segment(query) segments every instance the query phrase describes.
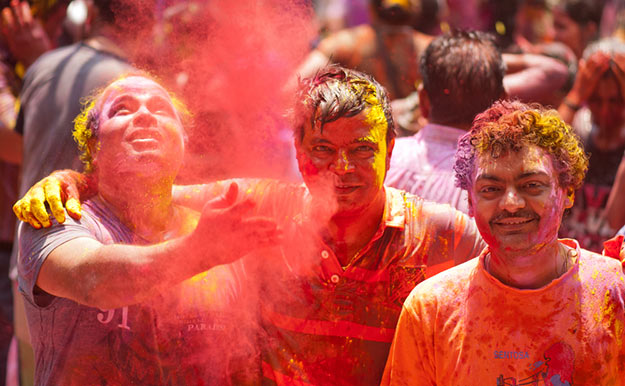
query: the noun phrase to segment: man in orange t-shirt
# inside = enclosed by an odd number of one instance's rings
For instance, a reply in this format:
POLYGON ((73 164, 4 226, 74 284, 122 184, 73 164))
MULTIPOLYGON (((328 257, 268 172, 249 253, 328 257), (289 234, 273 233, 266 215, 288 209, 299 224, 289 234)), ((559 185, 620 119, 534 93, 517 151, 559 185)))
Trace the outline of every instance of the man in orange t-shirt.
POLYGON ((422 282, 412 292, 404 304, 383 378, 382 385, 466 385, 471 384, 518 385, 625 385, 625 278, 619 261, 581 249, 575 240, 557 240, 563 211, 573 205, 574 191, 581 185, 587 166, 587 159, 577 138, 555 111, 516 102, 498 102, 477 117, 470 132, 461 138, 456 156, 455 172, 459 185, 468 191, 471 211, 480 232, 488 246, 479 257, 422 282))

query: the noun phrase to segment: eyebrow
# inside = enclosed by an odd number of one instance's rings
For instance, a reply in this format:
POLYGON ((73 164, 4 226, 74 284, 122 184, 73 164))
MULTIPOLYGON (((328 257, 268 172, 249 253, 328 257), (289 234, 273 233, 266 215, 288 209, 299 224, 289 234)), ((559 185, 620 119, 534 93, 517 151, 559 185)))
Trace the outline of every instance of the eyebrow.
MULTIPOLYGON (((543 171, 531 171, 520 174, 516 178, 515 176, 515 180, 521 180, 530 177, 543 176, 547 176, 547 173, 543 171)), ((481 180, 488 180, 497 182, 501 182, 503 180, 502 179, 496 176, 491 174, 485 173, 486 174, 481 174, 476 177, 476 181, 481 180)))
POLYGON ((115 98, 111 104, 111 107, 117 105, 117 104, 129 101, 136 101, 136 99, 134 96, 127 94, 123 94, 115 98))

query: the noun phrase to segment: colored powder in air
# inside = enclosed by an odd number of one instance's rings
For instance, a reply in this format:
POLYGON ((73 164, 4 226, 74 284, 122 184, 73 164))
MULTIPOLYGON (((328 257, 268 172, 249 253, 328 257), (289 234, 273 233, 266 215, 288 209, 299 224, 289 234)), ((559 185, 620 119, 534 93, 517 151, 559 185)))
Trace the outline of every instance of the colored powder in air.
POLYGON ((281 177, 295 174, 293 164, 289 165, 293 148, 291 131, 283 117, 294 97, 283 92, 286 82, 293 77, 295 70, 310 50, 310 43, 317 34, 312 11, 307 2, 279 0, 261 0, 252 2, 216 0, 209 2, 187 3, 168 8, 163 15, 163 22, 156 26, 160 34, 152 49, 160 54, 151 56, 149 67, 153 68, 169 87, 181 94, 194 114, 194 125, 188 129, 189 138, 188 155, 181 177, 182 182, 199 182, 211 179, 238 176, 262 176, 281 177))

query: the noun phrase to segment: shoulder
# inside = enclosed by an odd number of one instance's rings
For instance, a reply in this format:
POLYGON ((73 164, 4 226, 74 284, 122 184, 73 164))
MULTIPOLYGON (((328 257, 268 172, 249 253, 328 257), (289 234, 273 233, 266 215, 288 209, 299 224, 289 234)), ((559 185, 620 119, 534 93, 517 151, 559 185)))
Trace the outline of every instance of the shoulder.
POLYGON ((474 224, 474 221, 467 215, 448 204, 444 204, 426 200, 416 195, 389 186, 385 186, 387 193, 387 198, 390 202, 391 209, 396 213, 401 207, 405 212, 405 222, 421 224, 424 226, 430 227, 430 231, 440 228, 446 229, 455 228, 460 225, 474 224))
POLYGON ((416 311, 425 307, 433 306, 437 308, 446 307, 455 307, 458 303, 463 303, 467 296, 470 285, 478 270, 479 256, 446 270, 431 277, 418 284, 412 291, 406 300, 405 306, 416 311))
POLYGON ((22 91, 22 94, 31 87, 39 87, 40 83, 48 79, 56 70, 57 64, 69 56, 78 49, 77 43, 72 45, 58 48, 47 52, 38 57, 36 61, 30 66, 24 76, 24 83, 22 91))
POLYGON ((327 56, 334 54, 340 51, 347 51, 354 50, 361 45, 363 41, 373 41, 374 33, 373 29, 368 25, 362 25, 341 30, 334 33, 322 40, 317 48, 327 56))
POLYGON ((625 275, 623 272, 623 267, 620 261, 612 257, 604 256, 584 249, 580 249, 581 253, 579 263, 580 269, 580 273, 582 280, 588 280, 607 279, 609 281, 616 279, 615 285, 618 282, 625 286, 625 275))

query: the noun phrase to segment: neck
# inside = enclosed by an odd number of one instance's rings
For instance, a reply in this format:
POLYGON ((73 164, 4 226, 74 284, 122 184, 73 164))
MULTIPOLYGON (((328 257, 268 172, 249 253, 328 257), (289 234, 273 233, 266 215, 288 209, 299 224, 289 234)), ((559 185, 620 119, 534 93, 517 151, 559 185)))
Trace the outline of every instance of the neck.
POLYGON ((451 127, 465 131, 469 131, 471 129, 472 123, 440 123, 433 119, 429 119, 429 122, 433 124, 437 124, 438 125, 451 127))
POLYGON ((326 241, 333 250, 342 266, 346 266, 350 264, 359 251, 369 243, 378 229, 382 220, 386 200, 384 190, 374 203, 358 213, 342 214, 336 214, 329 219, 322 228, 322 232, 326 241))
POLYGON ((133 177, 127 177, 116 181, 125 181, 124 185, 120 183, 113 184, 98 183, 99 195, 112 210, 119 219, 134 232, 148 241, 160 241, 160 235, 168 229, 173 216, 172 193, 173 177, 145 178, 133 177))
POLYGON ((485 267, 488 272, 504 284, 515 288, 524 289, 535 289, 543 287, 564 274, 574 264, 576 254, 574 249, 568 248, 556 240, 537 251, 531 251, 526 254, 522 253, 503 253, 500 251, 491 250, 489 254, 485 257, 485 267))
POLYGON ((126 58, 127 56, 124 50, 120 45, 120 40, 115 38, 116 34, 115 30, 110 26, 104 25, 99 27, 92 32, 91 36, 85 39, 84 43, 97 50, 107 52, 122 58, 126 58))

